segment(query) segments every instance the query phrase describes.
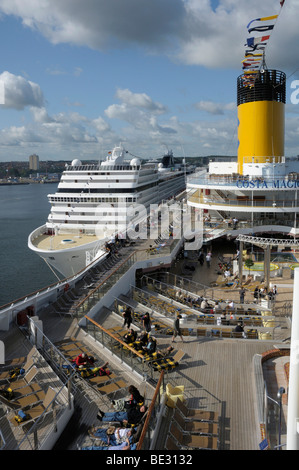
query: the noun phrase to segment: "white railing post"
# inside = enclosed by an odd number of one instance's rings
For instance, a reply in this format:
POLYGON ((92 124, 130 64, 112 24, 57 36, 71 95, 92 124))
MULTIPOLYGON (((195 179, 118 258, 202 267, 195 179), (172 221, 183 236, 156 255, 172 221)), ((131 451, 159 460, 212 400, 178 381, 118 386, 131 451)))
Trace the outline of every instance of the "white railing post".
POLYGON ((293 304, 291 337, 290 363, 289 378, 288 403, 287 428, 287 450, 299 450, 299 268, 294 268, 293 304))

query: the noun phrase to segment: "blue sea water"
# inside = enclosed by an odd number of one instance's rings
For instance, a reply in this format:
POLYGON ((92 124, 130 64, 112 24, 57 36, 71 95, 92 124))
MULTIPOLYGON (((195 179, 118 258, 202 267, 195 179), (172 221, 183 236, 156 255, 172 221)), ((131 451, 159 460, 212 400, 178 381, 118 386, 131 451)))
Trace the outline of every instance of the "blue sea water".
POLYGON ((55 192, 56 188, 56 184, 27 184, 29 185, 0 186, 0 299, 0 306, 24 296, 50 284, 58 280, 43 260, 28 248, 28 235, 36 228, 46 222, 50 208, 47 198, 47 194, 55 192))

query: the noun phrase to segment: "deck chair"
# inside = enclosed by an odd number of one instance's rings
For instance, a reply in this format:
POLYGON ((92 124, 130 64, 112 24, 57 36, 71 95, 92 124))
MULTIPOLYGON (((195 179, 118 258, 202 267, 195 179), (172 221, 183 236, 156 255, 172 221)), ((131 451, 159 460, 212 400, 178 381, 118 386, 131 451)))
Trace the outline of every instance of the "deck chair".
POLYGON ((34 364, 29 370, 22 378, 17 378, 15 381, 14 379, 6 383, 12 390, 15 390, 28 385, 34 378, 37 375, 38 371, 37 367, 34 364))
POLYGON ((127 387, 127 383, 125 381, 121 380, 117 381, 119 382, 115 382, 110 384, 99 386, 98 387, 98 391, 103 395, 108 395, 111 393, 113 393, 123 388, 127 387))
POLYGON ((218 450, 218 439, 214 437, 208 436, 202 436, 190 434, 191 433, 184 434, 181 432, 174 422, 171 424, 170 431, 171 435, 174 437, 180 446, 190 449, 192 448, 197 449, 203 449, 218 450))
MULTIPOLYGON (((24 408, 38 403, 43 400, 44 400, 45 396, 45 393, 41 390, 39 390, 39 391, 31 393, 26 395, 26 394, 22 395, 17 398, 16 398, 11 401, 7 401, 9 402, 5 404, 10 408, 16 409, 20 408, 24 408)), ((21 390, 23 389, 18 389, 21 390)))
POLYGON ((222 329, 221 332, 221 337, 224 338, 231 338, 231 336, 232 330, 230 329, 222 329))
POLYGON ((34 354, 38 353, 36 347, 33 347, 30 351, 26 357, 20 358, 16 358, 10 361, 9 361, 11 366, 12 365, 8 370, 3 371, 0 375, 0 380, 8 379, 9 381, 11 378, 11 372, 20 368, 24 369, 26 373, 27 372, 35 362, 34 358, 34 354), (22 360, 22 362, 18 361, 22 360))
POLYGON ((198 328, 197 327, 196 332, 197 337, 201 336, 205 337, 207 334, 207 329, 205 328, 198 328))
POLYGON ((181 361, 185 354, 185 352, 181 350, 178 350, 173 356, 169 356, 156 360, 148 362, 149 366, 153 368, 155 371, 168 370, 176 368, 181 362, 181 361))
POLYGON ((90 383, 93 385, 100 385, 105 383, 110 380, 114 379, 117 377, 115 373, 112 372, 110 375, 97 376, 93 377, 89 377, 87 378, 89 383, 90 383))
POLYGON ((185 419, 191 419, 197 421, 211 421, 218 422, 219 418, 219 414, 216 412, 190 408, 185 405, 180 399, 178 399, 176 405, 176 407, 181 413, 185 419))
POLYGON ((16 366, 21 365, 26 361, 27 357, 28 356, 23 356, 21 357, 13 358, 13 359, 5 361, 5 365, 4 363, 2 367, 7 367, 7 366, 11 367, 15 367, 16 366))
POLYGON ((15 418, 15 417, 10 420, 12 424, 16 427, 28 424, 28 422, 37 420, 44 412, 51 413, 49 406, 54 399, 56 395, 56 393, 54 389, 50 387, 49 387, 46 393, 42 403, 39 403, 31 407, 30 409, 22 410, 21 411, 26 414, 26 418, 23 422, 18 422, 15 418))
MULTIPOLYGON (((28 394, 39 392, 43 389, 41 387, 38 383, 34 382, 32 383, 27 385, 20 388, 15 389, 13 393, 14 393, 14 397, 19 398, 17 397, 23 396, 30 395, 28 394)), ((14 400, 16 398, 13 398, 13 399, 14 400)))
POLYGON ((218 434, 218 424, 214 423, 199 421, 186 421, 177 409, 173 416, 173 420, 177 423, 178 427, 182 429, 183 433, 187 432, 193 434, 215 435, 216 437, 218 434))

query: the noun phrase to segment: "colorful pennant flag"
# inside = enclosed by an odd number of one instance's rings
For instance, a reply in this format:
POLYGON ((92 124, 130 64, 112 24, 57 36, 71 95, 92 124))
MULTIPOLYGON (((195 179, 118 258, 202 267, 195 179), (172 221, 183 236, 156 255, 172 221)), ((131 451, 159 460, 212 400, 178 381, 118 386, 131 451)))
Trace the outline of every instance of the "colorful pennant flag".
POLYGON ((247 44, 244 44, 250 47, 252 47, 261 43, 263 43, 269 39, 270 37, 270 35, 266 36, 264 36, 255 38, 255 37, 247 39, 247 44))
POLYGON ((255 21, 268 21, 274 19, 275 19, 279 16, 277 15, 273 15, 271 16, 259 18, 257 18, 255 19, 250 21, 247 26, 247 29, 249 29, 250 25, 255 21))
MULTIPOLYGON (((246 44, 244 45, 248 48, 245 52, 245 59, 242 60, 242 65, 243 73, 242 78, 245 86, 254 86, 254 82, 258 72, 261 66, 268 40, 270 39, 270 34, 255 37, 255 36, 246 39, 246 44), (263 51, 260 53, 255 53, 258 51, 263 51)), ((268 16, 266 17, 256 18, 250 21, 247 26, 248 32, 250 34, 256 32, 260 32, 272 31, 279 14, 268 16), (271 23, 269 24, 261 25, 255 24, 252 23, 259 22, 263 22, 266 21, 271 23)), ((281 8, 282 8, 286 0, 280 0, 280 4, 281 8)))

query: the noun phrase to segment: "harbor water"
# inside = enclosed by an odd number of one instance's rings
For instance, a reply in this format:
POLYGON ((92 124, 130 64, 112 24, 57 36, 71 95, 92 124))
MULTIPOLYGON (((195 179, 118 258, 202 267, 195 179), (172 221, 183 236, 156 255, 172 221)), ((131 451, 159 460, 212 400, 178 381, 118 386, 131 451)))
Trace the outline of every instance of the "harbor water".
POLYGON ((1 255, 0 270, 0 306, 27 295, 58 280, 45 262, 28 248, 28 235, 36 228, 46 222, 50 209, 50 205, 47 199, 49 193, 55 192, 57 184, 35 184, 4 186, 0 186, 0 219, 1 223, 0 240, 0 251, 1 255))

